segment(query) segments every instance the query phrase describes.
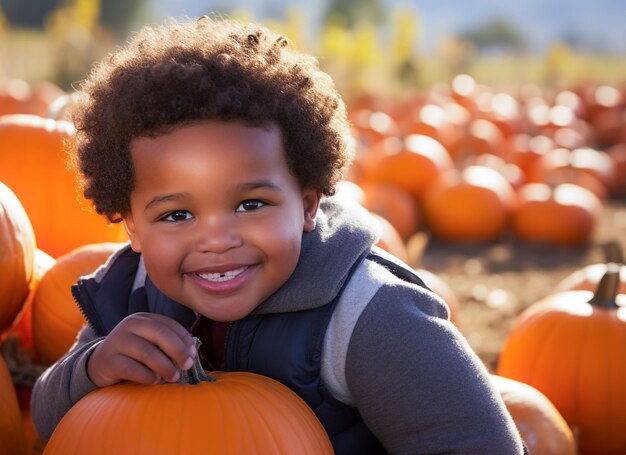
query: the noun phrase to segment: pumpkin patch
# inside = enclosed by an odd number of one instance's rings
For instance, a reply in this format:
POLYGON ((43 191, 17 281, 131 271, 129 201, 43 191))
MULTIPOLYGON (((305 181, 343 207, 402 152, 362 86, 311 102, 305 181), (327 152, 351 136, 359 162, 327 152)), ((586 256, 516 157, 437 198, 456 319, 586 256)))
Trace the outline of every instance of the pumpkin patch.
MULTIPOLYGON (((399 99, 373 94, 350 100, 349 111, 354 137, 354 162, 338 186, 336 195, 358 202, 371 212, 381 234, 376 244, 409 264, 431 289, 448 303, 451 319, 493 374, 493 381, 531 454, 626 454, 626 398, 624 391, 626 265, 621 254, 607 254, 598 247, 607 242, 626 248, 626 136, 624 129, 625 88, 603 84, 560 87, 527 86, 507 93, 462 73, 432 89, 399 99)), ((0 347, 18 340, 19 349, 41 369, 59 359, 70 347, 84 322, 69 289, 80 276, 94 272, 126 238, 121 224, 109 225, 82 196, 66 160, 76 134, 70 120, 71 97, 54 84, 29 85, 23 80, 11 79, 0 92, 0 347)), ((210 372, 215 381, 199 384, 115 385, 86 396, 67 415, 44 453, 95 453, 93 438, 100 440, 102 453, 190 453, 221 450, 232 453, 285 453, 332 453, 327 436, 307 407, 270 379, 249 374, 210 372)), ((14 365, 0 359, 0 448, 9 447, 10 453, 28 453, 28 445, 37 440, 27 403, 31 385, 19 384, 14 365)))

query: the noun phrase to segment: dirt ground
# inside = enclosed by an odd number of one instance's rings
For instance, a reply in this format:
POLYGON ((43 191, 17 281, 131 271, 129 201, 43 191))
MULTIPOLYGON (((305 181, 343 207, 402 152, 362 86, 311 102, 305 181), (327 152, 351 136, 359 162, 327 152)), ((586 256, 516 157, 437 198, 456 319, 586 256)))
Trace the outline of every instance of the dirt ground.
POLYGON ((453 290, 459 302, 457 310, 457 325, 468 341, 491 372, 495 372, 500 351, 515 317, 528 306, 551 293, 560 281, 573 272, 587 265, 605 262, 601 244, 608 241, 617 241, 626 255, 626 200, 608 202, 604 209, 602 219, 595 232, 593 240, 588 246, 579 248, 562 248, 523 244, 513 239, 506 239, 497 244, 483 245, 455 245, 429 240, 421 260, 421 267, 439 275, 453 290))

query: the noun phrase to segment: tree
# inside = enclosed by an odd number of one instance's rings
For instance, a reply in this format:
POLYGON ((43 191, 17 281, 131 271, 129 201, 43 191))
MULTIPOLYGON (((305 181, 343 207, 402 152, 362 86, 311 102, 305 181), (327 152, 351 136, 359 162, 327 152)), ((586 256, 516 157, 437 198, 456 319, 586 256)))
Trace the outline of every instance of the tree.
POLYGON ((347 26, 350 28, 354 27, 359 21, 363 20, 378 24, 385 20, 385 15, 383 6, 380 0, 331 0, 324 15, 326 20, 332 19, 338 16, 342 17, 345 21, 347 26))
POLYGON ((125 36, 133 26, 138 12, 142 11, 146 0, 101 0, 101 7, 100 24, 112 31, 118 36, 125 36))
POLYGON ((461 34, 461 38, 472 43, 481 51, 493 48, 502 48, 520 51, 524 49, 526 44, 522 36, 513 25, 503 18, 495 18, 485 24, 473 29, 466 31, 461 34))
MULTIPOLYGON (((71 3, 71 0, 0 0, 0 6, 10 26, 43 29, 47 18, 57 9, 71 3)), ((100 14, 99 23, 119 36, 124 36, 132 25, 136 15, 144 6, 146 0, 91 0, 100 3, 99 8, 100 14)))
POLYGON ((44 24, 44 20, 47 15, 61 4, 63 3, 63 0, 0 0, 0 7, 3 11, 9 25, 18 27, 31 28, 43 28, 44 24))

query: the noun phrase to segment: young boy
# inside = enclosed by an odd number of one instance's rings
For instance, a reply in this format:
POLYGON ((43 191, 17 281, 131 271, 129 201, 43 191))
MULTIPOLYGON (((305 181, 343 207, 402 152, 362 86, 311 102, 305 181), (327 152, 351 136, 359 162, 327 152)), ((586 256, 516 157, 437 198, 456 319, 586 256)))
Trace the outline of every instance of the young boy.
POLYGON ((92 276, 82 278, 72 291, 88 322, 70 352, 45 372, 35 385, 32 402, 34 422, 45 440, 72 405, 90 391, 126 380, 146 384, 177 381, 180 369, 189 369, 196 354, 191 333, 203 340, 200 354, 207 369, 251 371, 273 377, 295 390, 313 409, 327 431, 337 454, 414 453, 522 454, 523 445, 512 420, 490 382, 487 371, 448 318, 448 307, 403 265, 372 247, 379 233, 371 216, 363 209, 332 197, 335 185, 349 161, 349 132, 344 105, 327 74, 320 71, 314 58, 291 49, 285 39, 257 25, 205 18, 144 28, 127 45, 94 69, 85 83, 74 116, 78 131, 77 163, 86 195, 107 219, 123 222, 131 241, 92 276))

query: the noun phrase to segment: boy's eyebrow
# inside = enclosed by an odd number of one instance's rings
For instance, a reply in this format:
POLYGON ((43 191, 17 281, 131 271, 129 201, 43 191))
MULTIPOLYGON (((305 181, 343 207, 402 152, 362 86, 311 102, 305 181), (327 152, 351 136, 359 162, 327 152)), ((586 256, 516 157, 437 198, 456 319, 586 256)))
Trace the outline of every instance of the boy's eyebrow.
POLYGON ((173 193, 164 195, 156 196, 149 201, 146 205, 144 209, 145 210, 166 202, 173 201, 177 201, 182 200, 189 197, 189 193, 173 193))
POLYGON ((278 191, 281 191, 281 188, 277 185, 269 181, 262 180, 262 181, 247 182, 236 185, 235 188, 238 190, 250 190, 262 188, 267 189, 278 191))

